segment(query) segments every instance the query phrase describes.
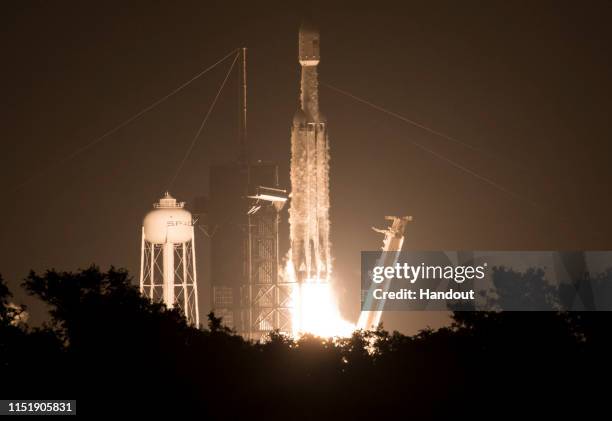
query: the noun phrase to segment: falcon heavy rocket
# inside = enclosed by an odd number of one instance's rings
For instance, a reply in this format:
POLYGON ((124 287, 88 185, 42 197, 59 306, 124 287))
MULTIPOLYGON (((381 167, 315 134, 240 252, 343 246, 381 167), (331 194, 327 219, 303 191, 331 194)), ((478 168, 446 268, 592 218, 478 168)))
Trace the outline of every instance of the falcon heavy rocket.
POLYGON ((325 282, 329 280, 331 272, 331 259, 329 235, 330 224, 329 219, 329 148, 327 136, 326 120, 319 111, 318 96, 318 65, 320 57, 319 50, 320 39, 318 30, 310 24, 302 24, 299 34, 299 60, 301 67, 301 87, 300 106, 293 119, 291 135, 291 203, 289 211, 290 233, 290 257, 297 282, 325 282))

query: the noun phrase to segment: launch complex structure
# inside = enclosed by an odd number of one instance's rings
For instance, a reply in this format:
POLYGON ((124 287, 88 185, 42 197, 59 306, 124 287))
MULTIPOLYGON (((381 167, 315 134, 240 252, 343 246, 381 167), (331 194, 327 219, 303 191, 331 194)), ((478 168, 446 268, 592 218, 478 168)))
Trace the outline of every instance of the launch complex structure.
POLYGON ((280 272, 279 230, 280 214, 287 200, 287 192, 279 187, 278 167, 277 163, 251 160, 247 145, 247 94, 246 47, 241 52, 242 64, 240 68, 241 92, 240 141, 239 157, 235 161, 211 166, 209 197, 203 219, 211 238, 211 307, 216 316, 222 318, 224 324, 246 338, 258 340, 273 330, 291 332, 291 299, 293 285, 285 281, 280 272))
POLYGON ((331 271, 331 259, 329 235, 329 150, 325 119, 319 111, 317 66, 320 59, 320 41, 318 29, 308 24, 302 24, 299 33, 299 62, 301 66, 301 83, 300 106, 294 116, 291 131, 291 202, 289 211, 290 245, 286 267, 282 267, 279 251, 279 213, 288 199, 285 191, 279 188, 277 164, 250 161, 246 145, 246 76, 245 53, 243 48, 241 143, 242 151, 237 162, 212 167, 210 182, 210 226, 222 230, 223 234, 212 237, 212 309, 228 325, 247 338, 258 339, 272 330, 293 334, 305 328, 303 324, 304 298, 309 296, 301 287, 307 283, 325 284, 327 289, 331 271))
MULTIPOLYGON (((260 340, 274 330, 294 336, 311 333, 322 336, 349 335, 356 327, 341 318, 332 289, 332 260, 330 246, 330 230, 329 147, 326 120, 319 108, 318 67, 320 60, 320 39, 318 29, 305 22, 300 28, 298 40, 298 59, 301 67, 300 102, 291 126, 290 197, 279 185, 279 172, 277 163, 252 160, 247 145, 247 103, 246 48, 240 49, 233 62, 241 55, 240 78, 240 146, 237 159, 232 162, 210 166, 209 195, 203 206, 196 206, 196 219, 167 192, 143 220, 140 291, 151 299, 163 301, 169 307, 177 306, 183 310, 190 324, 200 324, 195 258, 194 227, 201 228, 210 239, 211 309, 222 323, 247 339, 260 340), (281 262, 279 235, 280 214, 289 198, 289 249, 285 262, 281 262)), ((384 251, 401 249, 406 218, 391 218, 393 224, 385 232, 384 251)), ((381 308, 361 316, 359 328, 370 328, 380 320, 381 308)))
MULTIPOLYGON (((288 198, 285 190, 279 188, 278 164, 251 160, 247 149, 246 126, 246 49, 242 50, 241 80, 242 84, 241 147, 238 160, 231 163, 213 166, 210 175, 210 204, 208 212, 208 230, 214 232, 211 241, 212 309, 216 315, 222 317, 224 323, 248 339, 260 340, 274 329, 294 336, 307 332, 324 336, 349 335, 356 326, 341 319, 331 286, 332 262, 330 243, 329 147, 326 120, 319 108, 318 67, 320 60, 320 32, 310 23, 302 23, 298 39, 298 59, 301 67, 300 102, 291 126, 291 157, 290 172, 291 192, 288 198), (279 238, 280 213, 289 198, 289 233, 290 247, 284 268, 280 259, 279 238)), ((405 225, 409 218, 388 217, 394 222, 385 232, 384 251, 401 249, 405 225)), ((382 309, 361 316, 359 327, 370 328, 379 323, 382 309)))

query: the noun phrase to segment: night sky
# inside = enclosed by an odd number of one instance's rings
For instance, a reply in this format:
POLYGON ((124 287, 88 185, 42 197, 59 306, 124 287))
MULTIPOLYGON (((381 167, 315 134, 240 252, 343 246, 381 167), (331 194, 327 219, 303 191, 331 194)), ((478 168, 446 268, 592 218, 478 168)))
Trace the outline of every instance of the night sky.
MULTIPOLYGON (((253 158, 279 162, 283 186, 289 188, 290 124, 299 100, 298 29, 303 16, 310 16, 321 28, 320 80, 474 146, 478 152, 432 134, 322 87, 319 106, 328 119, 331 154, 331 224, 336 286, 344 316, 356 321, 359 304, 359 251, 379 249, 383 238, 369 227, 384 227, 384 215, 412 215, 415 221, 408 225, 405 248, 419 250, 588 250, 612 248, 611 135, 612 15, 609 2, 466 2, 336 3, 322 2, 266 4, 192 1, 167 2, 47 2, 3 1, 2 24, 2 125, 0 171, 4 201, 0 215, 0 271, 14 290, 30 269, 74 270, 91 264, 124 267, 138 278, 141 219, 163 192, 182 158, 228 68, 230 60, 137 121, 68 162, 58 165, 65 157, 153 102, 239 46, 248 46, 249 112, 249 140, 253 158), (506 193, 414 146, 414 141, 517 194, 506 193)), ((238 76, 234 73, 171 193, 190 205, 195 197, 208 194, 208 165, 234 160, 238 147, 238 76)), ((388 313, 383 317, 386 327, 409 333, 442 320, 441 314, 388 313)), ((206 274, 206 238, 196 237, 200 258, 198 272, 206 274)))

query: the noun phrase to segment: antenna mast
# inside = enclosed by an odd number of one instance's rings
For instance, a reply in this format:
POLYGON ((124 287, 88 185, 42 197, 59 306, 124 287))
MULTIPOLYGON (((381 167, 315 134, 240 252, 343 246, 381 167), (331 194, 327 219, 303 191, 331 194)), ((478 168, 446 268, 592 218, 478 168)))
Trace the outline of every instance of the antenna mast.
POLYGON ((241 163, 246 165, 248 162, 247 137, 247 85, 246 62, 247 47, 243 47, 241 53, 242 58, 241 75, 241 104, 240 127, 240 153, 239 160, 241 163))

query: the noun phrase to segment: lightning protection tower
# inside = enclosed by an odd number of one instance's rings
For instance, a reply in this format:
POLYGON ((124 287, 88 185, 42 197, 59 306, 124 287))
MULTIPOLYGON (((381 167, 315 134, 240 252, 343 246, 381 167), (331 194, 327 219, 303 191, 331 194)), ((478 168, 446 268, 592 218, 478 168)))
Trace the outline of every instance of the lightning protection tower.
POLYGON ((152 209, 144 218, 142 230, 141 255, 140 292, 153 301, 163 302, 170 308, 177 307, 182 310, 188 322, 193 325, 199 326, 199 317, 193 221, 191 213, 184 208, 184 202, 178 202, 167 191, 164 197, 154 204, 152 209))

